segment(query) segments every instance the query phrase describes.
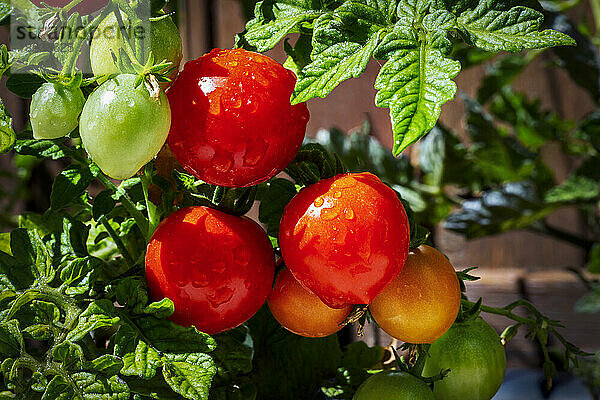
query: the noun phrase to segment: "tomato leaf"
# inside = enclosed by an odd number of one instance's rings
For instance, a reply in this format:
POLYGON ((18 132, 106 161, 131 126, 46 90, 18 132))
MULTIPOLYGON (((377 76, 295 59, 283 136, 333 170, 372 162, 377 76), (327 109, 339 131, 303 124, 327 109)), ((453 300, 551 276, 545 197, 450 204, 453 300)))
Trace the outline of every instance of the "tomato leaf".
POLYGON ((278 238, 279 232, 279 225, 284 208, 297 193, 296 187, 294 183, 286 179, 278 178, 270 180, 267 184, 267 190, 262 197, 259 208, 259 219, 267 228, 267 232, 271 237, 278 238))
POLYGON ((15 356, 20 354, 21 350, 24 346, 23 338, 19 328, 19 324, 17 320, 9 320, 11 321, 4 322, 0 324, 0 353, 4 356, 15 356))
POLYGON ((91 182, 93 177, 88 168, 76 165, 72 165, 60 173, 54 181, 50 197, 51 209, 58 211, 68 206, 80 196, 83 194, 91 182))
POLYGON ((236 36, 236 46, 245 48, 249 50, 262 52, 272 49, 282 39, 289 33, 300 33, 302 24, 307 24, 312 22, 326 11, 325 1, 305 0, 283 0, 276 3, 272 1, 261 1, 256 4, 254 14, 254 19, 250 20, 246 25, 246 30, 242 33, 236 36))
POLYGON ((84 359, 83 349, 77 344, 67 340, 65 340, 52 349, 52 355, 55 361, 62 363, 62 367, 68 370, 77 370, 81 369, 83 365, 84 359))
MULTIPOLYGON (((452 80, 460 70, 460 63, 444 57, 448 44, 444 33, 454 24, 451 16, 440 13, 423 22, 430 30, 428 34, 419 38, 419 42, 412 48, 398 48, 384 56, 388 60, 381 69, 374 86, 378 90, 375 101, 377 106, 390 108, 390 113, 394 135, 393 153, 397 156, 407 147, 421 138, 435 126, 441 110, 441 105, 453 98, 456 92, 456 85, 452 80)), ((409 40, 411 36, 406 36, 406 32, 411 32, 412 27, 402 26, 395 29, 397 37, 403 37, 409 40)))
POLYGON ((1 100, 0 101, 0 154, 6 153, 12 149, 16 141, 16 135, 12 127, 12 118, 8 113, 1 100))
POLYGON ((168 354, 164 355, 163 376, 165 380, 173 390, 188 399, 197 400, 204 400, 208 399, 209 390, 212 378, 216 372, 216 368, 210 356, 202 353, 195 354, 190 352, 189 354, 168 354))
POLYGON ((482 0, 474 9, 464 11, 457 19, 457 26, 468 42, 480 48, 490 51, 497 51, 502 50, 516 52, 526 49, 542 48, 560 45, 575 45, 575 41, 570 37, 560 32, 548 29, 543 31, 538 31, 544 17, 540 12, 526 7, 518 6, 509 9, 497 7, 498 2, 494 0, 482 0))
POLYGON ((111 377, 116 375, 120 372, 124 365, 123 361, 119 358, 109 354, 105 354, 93 360, 90 367, 92 371, 99 373, 107 377, 111 377))
POLYGON ((370 59, 383 34, 383 29, 389 18, 389 9, 379 9, 374 5, 368 5, 369 1, 349 1, 340 6, 333 14, 325 14, 318 18, 315 24, 312 42, 311 62, 299 71, 298 80, 292 96, 292 104, 300 103, 314 97, 325 97, 340 83, 347 79, 358 76, 365 70, 370 59))
POLYGON ((83 394, 83 400, 96 400, 100 398, 107 400, 130 400, 130 390, 125 382, 117 376, 114 376, 108 379, 99 379, 98 375, 86 372, 73 373, 71 377, 79 389, 83 394))
POLYGON ((116 325, 121 320, 116 315, 113 303, 107 299, 103 299, 92 302, 79 316, 77 326, 71 331, 67 335, 66 339, 74 342, 81 339, 90 332, 101 327, 107 327, 116 325))

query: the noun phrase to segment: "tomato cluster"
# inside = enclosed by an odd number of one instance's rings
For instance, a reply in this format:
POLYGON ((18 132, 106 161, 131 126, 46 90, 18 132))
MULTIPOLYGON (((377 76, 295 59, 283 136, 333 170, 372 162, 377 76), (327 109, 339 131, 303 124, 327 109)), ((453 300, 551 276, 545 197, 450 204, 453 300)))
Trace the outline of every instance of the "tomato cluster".
MULTIPOLYGON (((409 251, 410 231, 408 216, 396 192, 371 173, 343 173, 302 188, 283 210, 278 238, 284 265, 275 280, 276 256, 267 234, 255 221, 204 206, 183 207, 165 218, 151 236, 145 258, 146 276, 152 299, 170 298, 176 307, 171 320, 213 334, 229 330, 249 320, 266 301, 274 317, 287 330, 306 337, 323 337, 335 333, 351 318, 355 304, 367 309, 382 329, 398 340, 413 343, 434 343, 423 373, 433 375, 445 368, 453 369, 448 378, 434 384, 433 392, 424 381, 403 372, 387 372, 370 377, 359 389, 354 399, 393 398, 449 399, 490 399, 502 380, 506 360, 496 332, 480 319, 467 323, 454 323, 460 308, 460 285, 452 264, 437 250, 425 245, 409 251), (481 380, 469 383, 474 368, 483 371, 481 380), (480 349, 472 356, 475 344, 480 349)), ((172 62, 174 82, 167 91, 140 80, 137 75, 121 73, 111 54, 118 54, 125 44, 122 37, 96 34, 91 45, 91 64, 95 74, 105 80, 86 100, 80 88, 45 83, 32 98, 31 117, 34 137, 50 139, 66 136, 78 127, 85 151, 106 175, 116 179, 128 179, 155 157, 167 141, 178 164, 199 179, 210 184, 236 188, 259 184, 279 173, 293 160, 302 142, 309 117, 307 105, 289 103, 296 79, 293 73, 266 56, 244 50, 215 50, 189 63, 177 74, 181 53, 181 39, 169 16, 155 20, 150 48, 158 60, 172 62)), ((119 31, 114 13, 101 24, 97 32, 119 31)))

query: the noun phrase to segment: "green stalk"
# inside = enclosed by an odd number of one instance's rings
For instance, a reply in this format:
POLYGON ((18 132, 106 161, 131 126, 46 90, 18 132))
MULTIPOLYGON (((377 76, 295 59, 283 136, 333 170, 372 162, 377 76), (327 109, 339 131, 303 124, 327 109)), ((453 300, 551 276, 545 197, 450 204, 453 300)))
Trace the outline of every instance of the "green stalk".
POLYGON ((144 167, 144 174, 141 178, 142 186, 148 214, 149 225, 147 231, 146 240, 149 241, 152 235, 160 222, 160 216, 157 211, 157 207, 152 202, 149 198, 148 188, 151 184, 152 180, 152 174, 150 168, 144 167))
POLYGON ((64 7, 63 8, 64 11, 68 13, 70 10, 85 0, 72 0, 71 2, 64 7))
POLYGON ((600 27, 600 0, 590 0, 590 4, 594 18, 594 23, 596 30, 596 34, 598 34, 598 30, 600 27))
MULTIPOLYGON (((81 47, 86 40, 89 34, 95 30, 106 17, 107 17, 111 10, 107 7, 90 23, 84 28, 83 32, 79 32, 75 41, 73 45, 73 49, 69 55, 62 69, 61 74, 67 76, 72 76, 74 73, 75 66, 80 54, 81 47)), ((80 1, 79 0, 75 0, 66 7, 68 7, 74 2, 80 1)))

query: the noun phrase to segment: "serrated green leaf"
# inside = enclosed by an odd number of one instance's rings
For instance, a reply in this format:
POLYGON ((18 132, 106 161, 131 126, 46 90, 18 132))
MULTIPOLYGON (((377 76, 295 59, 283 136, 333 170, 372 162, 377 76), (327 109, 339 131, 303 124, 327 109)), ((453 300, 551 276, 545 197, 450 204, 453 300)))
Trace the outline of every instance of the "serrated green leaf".
POLYGON ((188 352, 192 351, 196 353, 205 352, 209 352, 215 349, 216 343, 214 339, 208 335, 200 332, 194 327, 183 327, 168 320, 160 319, 150 316, 136 319, 136 323, 139 329, 157 350, 164 352, 188 352))
POLYGON ((567 35, 550 29, 539 31, 539 27, 543 21, 543 16, 540 12, 526 7, 518 6, 506 10, 496 8, 496 0, 482 0, 474 10, 467 10, 460 15, 457 20, 458 28, 470 43, 480 48, 490 51, 508 51, 517 52, 526 49, 543 48, 562 45, 575 45, 575 41, 567 35))
POLYGON ((197 400, 207 400, 212 379, 216 372, 216 368, 211 357, 202 353, 198 354, 167 354, 164 356, 163 375, 164 379, 171 387, 176 392, 188 399, 197 400))
POLYGON ((77 165, 72 165, 60 173, 55 179, 52 187, 52 191, 50 197, 51 205, 51 209, 58 211, 68 206, 76 199, 82 195, 92 181, 93 177, 88 168, 77 165))
POLYGON ((252 361, 254 353, 254 343, 247 326, 243 325, 235 329, 215 336, 217 347, 211 355, 218 369, 218 376, 221 378, 232 378, 238 375, 249 373, 252 369, 252 361))
POLYGON ((174 305, 173 301, 167 298, 165 298, 159 301, 153 302, 144 308, 143 312, 144 314, 153 315, 158 318, 165 318, 171 316, 174 312, 174 305))
POLYGON ((55 361, 63 364, 63 368, 67 370, 78 370, 82 367, 84 362, 84 358, 83 349, 79 345, 67 340, 62 342, 56 346, 52 350, 52 355, 55 361))
POLYGON ((138 376, 144 379, 149 379, 155 376, 156 373, 156 369, 162 365, 162 360, 160 354, 152 347, 140 340, 138 342, 134 352, 122 355, 123 365, 121 372, 123 375, 132 376, 138 376))
POLYGON ((545 194, 545 201, 549 203, 562 203, 585 202, 593 201, 600 196, 600 182, 596 180, 575 174, 572 175, 560 185, 553 188, 545 194))
POLYGON ((312 45, 311 62, 300 71, 294 92, 292 96, 292 104, 300 103, 314 97, 325 97, 341 82, 350 78, 359 76, 366 68, 368 63, 384 32, 388 18, 388 10, 379 10, 369 5, 370 1, 348 1, 341 6, 332 14, 323 14, 315 23, 312 45))
POLYGON ((55 375, 48 385, 41 399, 42 400, 70 400, 75 399, 75 394, 73 386, 68 382, 66 378, 61 375, 55 375))
POLYGON ((13 93, 20 97, 28 99, 32 97, 32 96, 42 84, 46 82, 45 80, 37 75, 31 74, 26 74, 20 73, 11 75, 6 81, 6 87, 13 93))
POLYGON ((22 335, 19 328, 19 322, 16 320, 11 320, 6 322, 0 323, 0 354, 6 357, 15 356, 20 356, 21 351, 24 347, 22 335))
POLYGON ((18 140, 14 149, 19 154, 33 156, 40 158, 49 158, 55 160, 57 160, 68 156, 64 149, 58 145, 59 141, 57 140, 28 140, 18 140))
POLYGON ((133 310, 134 313, 141 314, 148 301, 148 293, 145 284, 138 277, 127 277, 119 282, 115 291, 117 301, 120 305, 125 306, 133 310))
POLYGON ((118 357, 109 354, 105 354, 93 360, 90 365, 90 369, 95 372, 100 373, 105 376, 110 377, 117 375, 120 372, 124 365, 123 361, 118 357))
POLYGON ((93 301, 79 316, 77 326, 71 331, 67 335, 66 339, 74 342, 81 339, 90 332, 96 329, 103 327, 113 326, 120 322, 120 318, 116 316, 114 306, 110 300, 106 299, 93 301))
POLYGON ((236 46, 259 52, 263 52, 272 49, 282 39, 289 33, 299 33, 301 23, 310 23, 325 12, 320 1, 308 0, 283 0, 276 3, 269 1, 262 1, 257 3, 255 7, 255 18, 249 21, 246 25, 246 30, 242 33, 236 36, 236 46))
POLYGON ((432 129, 438 120, 441 109, 441 105, 454 97, 456 90, 456 86, 452 79, 460 70, 460 64, 456 61, 445 58, 439 50, 430 47, 425 43, 421 43, 420 47, 414 49, 400 50, 393 52, 388 60, 381 69, 374 86, 378 90, 375 101, 377 106, 390 108, 390 112, 394 137, 393 154, 398 155, 407 147, 418 140, 432 129))
POLYGON ((104 190, 97 195, 94 199, 92 211, 93 218, 97 221, 99 221, 101 217, 111 212, 114 208, 116 204, 116 200, 112 197, 113 195, 112 191, 108 190, 104 190))
POLYGON ((130 400, 130 390, 126 383, 118 376, 114 376, 106 380, 100 379, 94 374, 83 372, 72 374, 72 378, 79 389, 83 394, 83 400, 130 400))

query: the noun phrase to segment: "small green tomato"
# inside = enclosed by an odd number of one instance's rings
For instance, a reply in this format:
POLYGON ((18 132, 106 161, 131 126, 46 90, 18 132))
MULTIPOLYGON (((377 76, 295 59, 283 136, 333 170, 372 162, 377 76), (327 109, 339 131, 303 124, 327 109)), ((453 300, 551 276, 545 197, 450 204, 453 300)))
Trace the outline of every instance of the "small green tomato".
POLYGON ((71 88, 57 84, 49 83, 45 83, 33 94, 30 109, 30 118, 33 131, 33 135, 35 139, 56 139, 67 135, 75 129, 79 122, 79 117, 82 111, 85 101, 84 96, 80 88, 71 88))
MULTIPOLYGON (((114 62, 111 52, 117 54, 119 49, 124 46, 122 30, 119 29, 117 20, 113 12, 98 27, 90 46, 90 57, 91 67, 94 75, 112 74, 120 72, 114 62)), ((177 28, 169 16, 163 16, 151 19, 150 28, 150 49, 154 56, 155 62, 159 63, 163 61, 171 62, 175 68, 170 77, 173 79, 177 74, 177 70, 182 58, 182 41, 177 28)), ((123 21, 126 26, 128 34, 136 34, 129 26, 129 22, 126 16, 122 13, 123 21)))
POLYGON ((155 157, 165 143, 170 128, 171 112, 167 97, 161 89, 158 99, 153 99, 143 83, 135 88, 136 75, 122 74, 108 80, 92 93, 85 104, 81 117, 80 130, 83 145, 92 159, 106 175, 116 179, 126 179, 134 175, 138 170, 155 157))
POLYGON ((433 392, 425 382, 405 372, 397 371, 385 371, 376 374, 370 377, 360 385, 352 400, 434 400, 433 392))

